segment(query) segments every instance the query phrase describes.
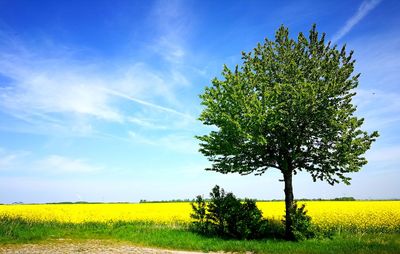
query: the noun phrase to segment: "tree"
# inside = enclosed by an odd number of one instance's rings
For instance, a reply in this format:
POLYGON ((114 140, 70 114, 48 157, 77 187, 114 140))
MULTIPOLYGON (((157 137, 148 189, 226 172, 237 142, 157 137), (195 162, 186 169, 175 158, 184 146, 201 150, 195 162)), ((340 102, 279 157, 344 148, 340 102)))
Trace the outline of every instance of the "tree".
POLYGON ((332 46, 330 41, 325 43, 325 32, 320 37, 314 24, 307 38, 300 32, 296 40, 289 38, 288 28, 282 26, 276 31, 275 40, 266 39, 249 53, 242 52, 243 65, 231 70, 224 64, 221 80, 214 78, 211 87, 206 87, 204 93, 200 95, 204 108, 199 118, 204 124, 218 127, 207 135, 196 136, 200 141, 200 152, 212 162, 212 167, 205 169, 223 173, 238 173, 242 175, 251 174, 262 175, 268 168, 276 168, 283 174, 286 214, 286 238, 293 238, 291 212, 294 200, 292 182, 292 176, 301 171, 309 172, 314 180, 326 181, 332 185, 341 181, 349 185, 351 178, 345 174, 359 171, 367 161, 363 155, 379 135, 376 131, 369 133, 360 129, 365 119, 354 116, 356 108, 352 103, 360 74, 353 75, 355 62, 352 58, 353 51, 346 53, 346 45, 339 50, 336 45, 332 46))

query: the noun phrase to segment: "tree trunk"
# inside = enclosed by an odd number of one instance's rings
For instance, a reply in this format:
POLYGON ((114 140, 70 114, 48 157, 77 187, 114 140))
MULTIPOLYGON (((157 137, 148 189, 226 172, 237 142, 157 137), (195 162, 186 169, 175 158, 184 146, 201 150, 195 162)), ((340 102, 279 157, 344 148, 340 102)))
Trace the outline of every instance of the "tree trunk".
POLYGON ((293 171, 289 170, 283 173, 285 186, 284 190, 285 194, 285 203, 286 213, 285 234, 285 238, 288 240, 293 240, 294 238, 293 234, 292 227, 293 222, 290 215, 290 211, 292 210, 294 197, 293 195, 292 176, 292 172, 293 171))

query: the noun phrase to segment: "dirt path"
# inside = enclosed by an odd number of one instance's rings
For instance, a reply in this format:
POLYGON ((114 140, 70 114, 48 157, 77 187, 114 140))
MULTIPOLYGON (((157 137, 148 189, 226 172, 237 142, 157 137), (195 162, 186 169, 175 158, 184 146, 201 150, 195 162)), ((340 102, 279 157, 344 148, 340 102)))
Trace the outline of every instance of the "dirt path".
MULTIPOLYGON (((0 245, 0 253, 26 254, 30 253, 39 254, 80 253, 107 253, 112 254, 116 253, 143 254, 200 254, 203 252, 176 251, 136 246, 124 243, 102 240, 92 240, 79 242, 66 240, 60 240, 45 243, 31 244, 14 244, 0 245)), ((218 253, 220 254, 223 252, 208 252, 214 254, 218 253)))

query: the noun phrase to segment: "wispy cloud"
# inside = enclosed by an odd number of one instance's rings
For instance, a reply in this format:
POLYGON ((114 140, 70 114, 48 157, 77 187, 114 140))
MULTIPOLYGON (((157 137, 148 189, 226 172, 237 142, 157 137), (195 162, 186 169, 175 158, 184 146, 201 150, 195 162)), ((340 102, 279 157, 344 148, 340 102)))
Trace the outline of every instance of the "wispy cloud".
POLYGON ((14 162, 16 158, 16 155, 14 154, 7 154, 9 155, 4 155, 0 157, 0 170, 3 170, 10 167, 14 162))
POLYGON ((94 165, 82 159, 74 159, 58 155, 50 155, 34 163, 37 169, 49 173, 54 173, 58 174, 63 173, 87 173, 99 171, 103 170, 104 168, 100 166, 94 165))
POLYGON ((175 152, 186 154, 197 154, 199 149, 198 142, 191 134, 183 133, 173 134, 169 134, 162 136, 144 136, 139 133, 132 131, 128 131, 128 135, 129 139, 135 142, 152 146, 157 147, 168 150, 171 150, 175 152))
MULTIPOLYGON (((52 129, 54 133, 67 133, 81 135, 87 135, 96 131, 95 121, 103 121, 113 124, 123 124, 132 123, 131 115, 143 111, 156 113, 161 120, 166 114, 187 119, 194 119, 190 115, 173 108, 182 107, 175 95, 175 90, 188 82, 185 76, 177 69, 159 70, 142 62, 118 62, 111 65, 119 68, 111 68, 100 59, 80 59, 75 56, 72 49, 62 47, 49 49, 49 53, 41 49, 43 45, 29 46, 2 32, 1 38, 9 38, 0 43, 0 76, 4 77, 0 81, 0 111, 35 128, 26 128, 28 132, 37 131, 50 134, 52 129), (128 104, 127 100, 136 104, 128 104)), ((135 117, 136 124, 142 124, 146 121, 135 117)), ((21 128, 14 126, 14 130, 17 131, 21 128)))
POLYGON ((190 16, 190 10, 183 4, 188 2, 175 0, 169 1, 163 1, 159 0, 154 3, 153 9, 149 17, 151 21, 156 27, 159 34, 152 46, 153 50, 160 55, 167 61, 175 64, 182 63, 186 55, 187 51, 185 47, 185 38, 187 38, 189 33, 191 23, 190 16))
POLYGON ((160 70, 155 67, 140 61, 137 61, 133 63, 117 63, 119 67, 116 69, 110 69, 106 72, 110 74, 108 76, 103 73, 97 73, 98 76, 106 78, 108 83, 103 87, 110 89, 114 89, 114 90, 129 96, 141 98, 143 100, 149 100, 156 99, 159 101, 164 101, 169 104, 177 105, 178 103, 174 92, 176 88, 181 86, 180 80, 172 73, 173 69, 164 71, 160 70))
POLYGON ((72 173, 82 174, 102 171, 106 168, 102 166, 94 164, 82 158, 72 158, 56 154, 47 155, 41 158, 37 158, 32 152, 24 151, 13 151, 0 148, 0 171, 10 173, 16 175, 22 174, 35 175, 73 174, 72 173))
POLYGON ((145 118, 135 117, 128 117, 128 122, 135 124, 148 129, 153 129, 160 130, 167 129, 167 126, 161 125, 151 121, 145 118))
POLYGON ((400 122, 400 102, 398 99, 400 94, 393 92, 389 92, 377 89, 358 89, 354 101, 355 105, 357 105, 358 109, 357 113, 361 116, 365 118, 365 125, 368 130, 376 130, 383 131, 389 127, 398 126, 400 122))
POLYGON ((361 72, 361 85, 371 88, 377 88, 389 90, 395 90, 399 87, 400 73, 398 70, 400 69, 400 34, 396 28, 391 28, 384 31, 357 37, 348 42, 349 47, 355 50, 356 66, 356 70, 361 72))
POLYGON ((400 146, 392 146, 390 147, 383 147, 379 149, 373 149, 368 152, 367 156, 366 156, 369 162, 396 162, 400 163, 400 146))
POLYGON ((334 35, 332 39, 332 43, 336 43, 338 41, 348 33, 350 32, 353 27, 357 24, 371 11, 382 1, 380 0, 364 0, 359 7, 357 11, 351 18, 347 20, 346 24, 334 35))
POLYGON ((110 94, 138 103, 142 105, 150 107, 154 109, 170 113, 174 114, 191 119, 195 119, 192 116, 178 111, 171 108, 166 107, 162 106, 152 103, 139 99, 129 96, 120 92, 114 90, 106 89, 106 91, 110 94))
POLYGON ((3 85, 0 89, 0 96, 1 100, 0 105, 1 109, 8 113, 21 116, 24 115, 33 118, 40 116, 41 120, 48 120, 54 118, 49 116, 54 113, 67 114, 81 114, 91 116, 109 121, 121 121, 122 117, 118 110, 110 106, 110 100, 100 88, 106 84, 106 80, 100 79, 92 74, 91 66, 87 63, 79 63, 67 58, 66 54, 56 52, 46 55, 40 54, 36 54, 35 49, 29 50, 21 44, 7 46, 0 49, 0 74, 11 80, 8 85, 3 85))
POLYGON ((27 152, 15 151, 11 152, 6 150, 6 149, 0 147, 0 171, 4 171, 11 170, 16 166, 17 166, 21 159, 22 159, 27 156, 27 152))
POLYGON ((400 162, 400 147, 397 145, 398 141, 398 135, 400 123, 400 103, 398 99, 400 94, 396 92, 379 89, 357 89, 357 94, 355 97, 354 104, 358 106, 356 114, 364 118, 365 122, 362 128, 370 132, 374 131, 378 131, 380 135, 369 151, 365 155, 369 163, 369 164, 364 167, 374 174, 394 173, 397 166, 400 162))

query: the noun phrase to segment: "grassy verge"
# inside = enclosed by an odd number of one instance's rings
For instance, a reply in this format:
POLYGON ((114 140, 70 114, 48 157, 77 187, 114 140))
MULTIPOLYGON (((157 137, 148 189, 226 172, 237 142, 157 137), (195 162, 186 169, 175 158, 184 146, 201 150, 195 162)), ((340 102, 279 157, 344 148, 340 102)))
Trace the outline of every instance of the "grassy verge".
POLYGON ((330 239, 316 239, 299 242, 288 242, 276 239, 254 240, 250 241, 228 240, 224 240, 217 238, 211 238, 203 237, 188 231, 186 226, 182 224, 172 225, 164 225, 146 222, 121 222, 99 223, 83 223, 79 224, 52 222, 33 222, 21 219, 2 217, 0 220, 0 244, 13 243, 28 243, 64 238, 79 240, 92 239, 108 239, 122 241, 127 241, 137 245, 172 249, 210 251, 231 251, 240 252, 251 251, 257 253, 400 253, 400 235, 396 233, 390 234, 355 234, 345 233, 337 234, 330 239))

